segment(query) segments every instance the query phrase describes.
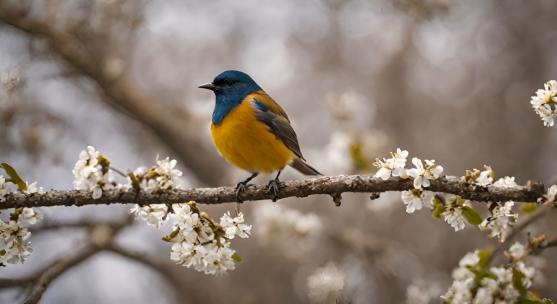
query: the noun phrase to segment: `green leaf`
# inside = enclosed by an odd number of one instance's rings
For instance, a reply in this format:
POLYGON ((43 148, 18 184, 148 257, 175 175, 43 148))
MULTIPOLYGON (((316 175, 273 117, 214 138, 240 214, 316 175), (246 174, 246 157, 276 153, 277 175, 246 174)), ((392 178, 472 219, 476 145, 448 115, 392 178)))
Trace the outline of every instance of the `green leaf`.
POLYGON ((17 172, 13 167, 6 163, 1 163, 1 165, 4 170, 9 177, 11 182, 17 185, 19 190, 24 192, 27 188, 27 183, 19 176, 17 172))
POLYGON ((0 256, 4 256, 6 254, 6 250, 2 249, 1 251, 0 249, 0 256))
POLYGON ((491 257, 493 252, 489 249, 482 249, 484 250, 479 250, 478 253, 477 253, 480 259, 478 265, 482 268, 484 268, 487 264, 491 257))
POLYGON ((177 236, 181 229, 177 228, 165 236, 161 238, 163 241, 170 242, 177 236))
POLYGON ((537 210, 538 206, 538 204, 536 203, 523 203, 521 206, 521 211, 524 213, 528 214, 532 213, 537 210))
POLYGON ((241 256, 237 253, 236 252, 232 255, 232 259, 235 261, 233 262, 240 263, 242 260, 241 256))
POLYGON ((432 211, 432 217, 439 219, 441 218, 441 214, 443 213, 444 209, 443 203, 441 201, 437 196, 434 196, 432 199, 433 208, 432 211))
POLYGON ((470 224, 478 226, 482 221, 482 219, 480 215, 472 208, 467 206, 463 206, 462 209, 462 213, 465 218, 470 224))
POLYGON ((512 281, 513 287, 520 292, 521 295, 525 294, 527 292, 527 288, 524 286, 523 282, 525 275, 519 270, 515 268, 513 268, 513 272, 512 281))

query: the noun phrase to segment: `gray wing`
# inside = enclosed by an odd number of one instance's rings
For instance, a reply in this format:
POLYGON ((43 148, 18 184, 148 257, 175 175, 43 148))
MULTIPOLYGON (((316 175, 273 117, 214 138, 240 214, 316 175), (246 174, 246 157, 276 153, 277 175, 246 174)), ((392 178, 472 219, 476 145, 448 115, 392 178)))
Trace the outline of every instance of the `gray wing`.
POLYGON ((276 113, 264 104, 256 99, 254 99, 250 102, 254 109, 257 120, 267 125, 269 131, 275 135, 279 139, 299 158, 304 159, 300 149, 296 133, 291 126, 288 118, 281 115, 281 113, 276 113))

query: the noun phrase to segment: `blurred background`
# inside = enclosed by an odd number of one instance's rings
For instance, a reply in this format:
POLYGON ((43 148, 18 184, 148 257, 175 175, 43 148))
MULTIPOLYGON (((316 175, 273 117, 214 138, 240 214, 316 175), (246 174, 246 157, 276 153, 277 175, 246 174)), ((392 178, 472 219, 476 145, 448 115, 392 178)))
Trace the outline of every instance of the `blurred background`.
MULTIPOLYGON (((15 166, 23 177, 48 189, 72 189, 72 170, 80 151, 91 144, 112 160, 113 166, 124 171, 152 164, 157 155, 177 158, 186 186, 233 185, 247 175, 226 164, 212 148, 208 128, 215 96, 196 87, 228 68, 247 72, 288 111, 307 160, 326 175, 375 172, 372 161, 399 147, 409 150, 411 156, 436 160, 451 175, 464 175, 464 170, 491 165, 499 176, 515 176, 521 185, 529 179, 551 183, 557 169, 553 154, 557 146, 557 132, 544 126, 529 104, 530 96, 548 80, 557 78, 557 51, 556 0, 480 0, 373 0, 271 1, 131 0, 0 0, 0 160, 15 166)), ((222 276, 208 276, 173 264, 169 258, 170 245, 159 240, 170 228, 155 229, 138 221, 127 226, 116 238, 117 244, 142 258, 103 251, 62 275, 45 293, 42 303, 308 303, 308 276, 332 262, 344 276, 343 296, 353 303, 403 303, 416 287, 430 295, 434 304, 451 283, 451 271, 466 252, 497 243, 471 227, 455 234, 448 224, 432 218, 427 210, 407 215, 398 193, 387 193, 372 202, 367 195, 344 195, 343 205, 337 209, 328 196, 281 200, 276 207, 265 201, 241 205, 247 222, 254 224, 252 238, 233 242, 243 259, 236 270, 222 276), (287 212, 299 221, 311 221, 310 230, 275 231, 272 222, 287 212)), ((86 239, 86 229, 75 223, 122 220, 131 206, 41 208, 45 223, 70 223, 64 228, 33 231, 33 254, 26 263, 0 268, 1 277, 18 277, 33 273, 51 261, 78 248, 86 239)), ((557 298, 555 263, 539 259, 545 277, 532 288, 553 299, 557 298)), ((0 303, 21 302, 22 289, 0 290, 0 303)), ((232 205, 201 207, 215 218, 236 207, 232 205)), ((557 225, 542 222, 528 231, 549 231, 557 225)), ((289 168, 283 176, 287 179, 304 178, 289 168)), ((269 176, 256 180, 265 184, 269 176)))

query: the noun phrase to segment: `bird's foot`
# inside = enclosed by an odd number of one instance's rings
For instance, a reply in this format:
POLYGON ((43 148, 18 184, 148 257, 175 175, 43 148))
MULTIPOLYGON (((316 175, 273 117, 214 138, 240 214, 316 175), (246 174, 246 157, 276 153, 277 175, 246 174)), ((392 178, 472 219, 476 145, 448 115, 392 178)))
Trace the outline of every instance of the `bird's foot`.
POLYGON ((236 185, 235 194, 237 202, 243 202, 243 201, 240 197, 241 193, 245 192, 250 187, 254 186, 254 184, 250 184, 249 182, 245 181, 241 182, 240 182, 236 185))
POLYGON ((279 194, 280 188, 282 185, 282 184, 279 179, 274 179, 270 181, 267 186, 267 191, 271 193, 272 195, 272 201, 275 202, 279 199, 279 194))

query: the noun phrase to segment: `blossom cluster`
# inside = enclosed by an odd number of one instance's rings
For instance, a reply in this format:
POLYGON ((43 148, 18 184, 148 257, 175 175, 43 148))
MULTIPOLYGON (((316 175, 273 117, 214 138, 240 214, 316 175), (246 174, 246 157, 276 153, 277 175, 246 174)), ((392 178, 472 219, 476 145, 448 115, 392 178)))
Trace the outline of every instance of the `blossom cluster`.
POLYGON ((431 209, 433 205, 431 201, 433 197, 433 193, 423 190, 431 185, 431 181, 439 178, 443 172, 443 167, 435 164, 435 160, 422 160, 415 157, 411 160, 415 168, 406 169, 407 158, 409 154, 408 151, 397 148, 397 152, 391 152, 391 158, 385 158, 381 159, 377 158, 374 164, 378 169, 375 176, 384 180, 394 177, 399 177, 404 179, 413 178, 413 183, 414 189, 406 191, 402 191, 401 196, 403 203, 405 204, 407 213, 412 213, 425 207, 431 209))
MULTIPOLYGON (((15 208, 6 219, 0 218, 0 266, 4 265, 7 263, 12 264, 23 263, 30 255, 32 251, 31 244, 29 240, 31 233, 26 227, 23 227, 24 224, 34 224, 42 218, 42 214, 31 208, 15 208)), ((0 174, 0 203, 4 200, 7 195, 30 195, 43 192, 42 188, 37 186, 36 182, 30 184, 22 179, 12 167, 7 164, 3 163, 2 166, 8 175, 9 179, 0 174)))
POLYGON ((258 240, 264 244, 271 244, 281 249, 289 258, 296 259, 302 258, 314 248, 318 243, 319 237, 323 229, 323 225, 318 215, 311 213, 305 214, 297 210, 284 207, 279 205, 261 204, 254 209, 254 217, 256 221, 258 240))
MULTIPOLYGON (((165 224, 167 220, 173 222, 172 232, 165 236, 163 240, 173 243, 171 248, 170 259, 178 264, 206 274, 221 274, 234 269, 236 262, 241 261, 239 256, 231 247, 231 240, 236 237, 249 238, 251 231, 251 225, 244 224, 244 215, 240 212, 233 218, 228 212, 222 216, 218 224, 205 213, 201 212, 193 201, 186 204, 174 204, 170 206, 166 204, 152 204, 143 206, 135 205, 129 212, 145 221, 148 225, 159 228, 165 224)), ((168 157, 161 160, 157 158, 156 165, 149 168, 141 167, 128 174, 129 187, 142 191, 155 192, 171 189, 180 189, 179 179, 182 174, 181 170, 176 169, 177 161, 168 157)))
POLYGON ((167 157, 161 160, 157 156, 156 165, 149 168, 141 167, 135 170, 131 178, 128 178, 131 184, 138 183, 142 190, 147 191, 160 191, 175 188, 180 188, 179 183, 179 179, 182 175, 182 172, 176 168, 177 162, 175 159, 171 159, 167 157))
POLYGON ((42 218, 41 214, 31 208, 17 208, 10 214, 10 218, 5 222, 0 219, 0 265, 7 263, 13 264, 22 263, 29 257, 32 251, 31 244, 29 240, 31 233, 28 228, 22 227, 23 222, 33 225, 42 218))
MULTIPOLYGON (((128 175, 128 180, 131 187, 145 191, 160 191, 174 188, 175 189, 180 188, 178 182, 182 172, 176 168, 177 161, 167 157, 161 160, 157 158, 156 165, 149 168, 141 167, 137 169, 132 173, 128 175)), ((149 225, 159 228, 164 224, 169 207, 165 204, 151 204, 143 206, 135 205, 130 212, 138 218, 143 220, 149 225)))
POLYGON ((545 126, 554 126, 554 121, 557 116, 557 81, 551 80, 544 84, 544 89, 537 90, 536 95, 531 97, 531 101, 530 102, 535 112, 539 115, 543 122, 545 126))
MULTIPOLYGON (((379 168, 375 176, 385 180, 391 177, 399 177, 404 179, 413 178, 413 189, 401 192, 401 198, 406 208, 406 213, 412 213, 425 207, 431 210, 433 217, 442 218, 456 231, 464 229, 467 222, 480 228, 481 230, 488 231, 491 237, 499 237, 500 240, 504 240, 504 234, 508 227, 515 223, 518 215, 512 212, 514 202, 496 203, 490 210, 491 215, 483 220, 477 211, 472 207, 471 202, 456 195, 450 195, 446 197, 425 190, 431 185, 431 181, 439 178, 443 172, 443 167, 435 164, 433 160, 422 160, 418 158, 411 159, 415 168, 405 169, 408 155, 408 151, 398 148, 396 152, 391 153, 391 158, 377 159, 374 165, 379 168)), ((467 170, 462 179, 465 183, 473 184, 483 187, 493 186, 503 188, 517 187, 514 177, 505 177, 495 181, 495 173, 490 166, 484 165, 484 170, 481 171, 477 169, 467 170)))
POLYGON ((521 301, 525 301, 529 303, 544 303, 535 296, 535 293, 529 292, 533 279, 536 274, 536 269, 532 267, 528 264, 529 251, 527 247, 517 242, 506 251, 509 262, 501 266, 488 268, 488 262, 490 258, 491 252, 487 251, 476 251, 465 255, 459 262, 459 267, 452 272, 453 282, 449 289, 442 297, 446 303, 515 303, 521 301))
MULTIPOLYGON (((201 212, 193 201, 185 204, 163 204, 135 205, 131 208, 130 213, 143 220, 149 225, 158 228, 162 227, 168 220, 173 224, 172 232, 162 239, 172 243, 170 258, 178 264, 209 274, 220 274, 235 268, 235 263, 240 261, 240 257, 231 247, 231 240, 236 237, 245 238, 250 237, 251 225, 244 224, 244 217, 241 212, 233 217, 228 213, 223 214, 218 224, 205 213, 201 212)), ((76 189, 91 191, 94 199, 100 198, 105 190, 116 188, 133 189, 137 191, 156 192, 172 189, 179 189, 182 172, 176 168, 177 161, 168 157, 161 159, 157 157, 155 166, 149 167, 140 167, 127 174, 127 184, 116 183, 113 178, 109 160, 90 145, 86 150, 82 151, 73 171, 75 176, 74 185, 76 189)))
POLYGON ((78 190, 83 190, 90 191, 93 199, 98 199, 102 196, 103 190, 107 190, 114 187, 112 171, 110 168, 110 160, 100 153, 93 146, 89 146, 79 154, 79 159, 76 163, 73 170, 74 178, 74 188, 78 190))
POLYGON ((235 269, 235 265, 240 259, 234 250, 230 248, 231 240, 237 236, 241 238, 249 238, 251 231, 251 225, 245 224, 242 212, 232 218, 228 212, 222 216, 219 223, 214 222, 206 213, 200 211, 194 202, 190 202, 186 204, 176 204, 172 205, 172 212, 170 215, 175 222, 172 232, 162 239, 173 243, 171 249, 170 258, 178 264, 189 268, 193 268, 197 271, 207 274, 221 274, 227 271, 235 269))

